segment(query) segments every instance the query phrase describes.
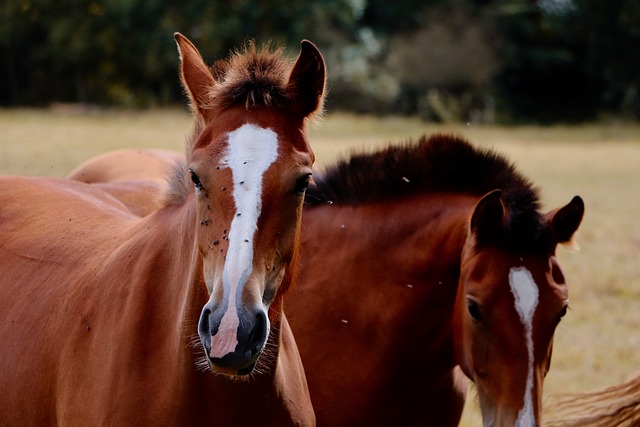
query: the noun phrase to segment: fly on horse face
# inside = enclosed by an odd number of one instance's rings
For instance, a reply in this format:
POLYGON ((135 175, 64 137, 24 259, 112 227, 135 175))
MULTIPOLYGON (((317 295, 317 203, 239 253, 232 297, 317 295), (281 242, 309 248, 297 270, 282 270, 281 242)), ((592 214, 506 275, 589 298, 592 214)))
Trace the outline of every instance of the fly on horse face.
POLYGON ((187 165, 175 168, 162 208, 143 218, 131 213, 121 201, 99 188, 75 181, 43 178, 0 177, 0 342, 4 343, 0 366, 0 425, 313 425, 315 420, 298 351, 282 308, 282 298, 293 281, 296 268, 302 204, 314 157, 306 137, 306 122, 322 108, 325 79, 324 60, 313 44, 303 40, 299 57, 293 64, 279 52, 251 46, 208 69, 192 42, 176 33, 181 61, 181 78, 196 120, 187 150, 187 165), (197 353, 202 353, 203 367, 196 366, 197 353))
POLYGON ((391 147, 372 154, 355 155, 315 177, 316 186, 309 187, 304 215, 299 284, 287 300, 286 311, 298 343, 319 425, 420 425, 457 426, 467 390, 456 365, 476 384, 485 426, 540 426, 543 381, 550 364, 554 331, 568 306, 567 285, 555 255, 557 245, 570 242, 581 221, 585 205, 578 196, 562 208, 540 214, 538 192, 509 162, 496 153, 477 149, 459 138, 439 135, 408 145, 391 147))

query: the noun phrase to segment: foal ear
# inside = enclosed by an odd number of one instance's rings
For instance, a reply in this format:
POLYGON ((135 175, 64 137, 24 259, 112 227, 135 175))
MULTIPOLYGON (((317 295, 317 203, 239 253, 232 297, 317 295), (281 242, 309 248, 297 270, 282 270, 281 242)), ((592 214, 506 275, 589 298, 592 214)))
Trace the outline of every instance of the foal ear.
POLYGON ((548 225, 557 243, 566 243, 570 242, 574 234, 577 230, 583 218, 585 206, 583 201, 579 196, 575 196, 566 206, 551 211, 546 215, 548 225))
POLYGON ((176 31, 174 37, 178 46, 178 50, 181 61, 181 70, 180 75, 182 84, 189 97, 190 105, 193 111, 205 117, 208 109, 209 97, 210 89, 215 85, 215 81, 199 52, 192 42, 176 31))
POLYGON ((485 244, 500 231, 503 226, 505 213, 504 206, 501 199, 502 195, 502 190, 494 190, 483 197, 477 204, 471 217, 470 224, 470 231, 475 236, 477 244, 485 244))
POLYGON ((302 40, 300 53, 293 68, 289 77, 288 87, 293 95, 294 105, 304 118, 317 111, 321 111, 323 107, 326 75, 324 58, 314 44, 307 40, 302 40))

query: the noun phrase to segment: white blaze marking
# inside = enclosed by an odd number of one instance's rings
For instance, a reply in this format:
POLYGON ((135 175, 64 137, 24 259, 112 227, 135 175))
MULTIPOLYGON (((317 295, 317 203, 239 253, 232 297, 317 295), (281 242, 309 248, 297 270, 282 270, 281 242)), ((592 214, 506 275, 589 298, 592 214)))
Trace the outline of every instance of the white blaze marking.
POLYGON ((229 245, 223 272, 223 286, 227 307, 219 325, 216 342, 212 342, 210 356, 220 358, 234 351, 238 343, 237 333, 240 323, 236 303, 248 278, 251 274, 253 262, 253 242, 261 209, 263 176, 271 164, 278 158, 278 135, 270 129, 262 128, 250 124, 246 124, 228 134, 228 147, 222 163, 232 170, 233 194, 236 210, 229 231, 229 245))
POLYGON ((530 272, 524 267, 514 268, 510 269, 509 278, 509 283, 515 299, 515 307, 524 326, 528 353, 528 372, 524 400, 524 404, 518 415, 515 425, 517 427, 531 427, 535 426, 535 416, 534 412, 532 391, 534 379, 534 346, 532 336, 532 327, 535 310, 538 304, 539 290, 530 272))

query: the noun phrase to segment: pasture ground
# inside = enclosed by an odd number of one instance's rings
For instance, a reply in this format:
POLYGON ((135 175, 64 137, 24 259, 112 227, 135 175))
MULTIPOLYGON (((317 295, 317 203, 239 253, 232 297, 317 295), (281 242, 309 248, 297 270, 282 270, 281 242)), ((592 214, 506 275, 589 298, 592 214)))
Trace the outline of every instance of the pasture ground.
MULTIPOLYGON (((439 126, 414 119, 361 117, 334 113, 312 130, 311 139, 319 168, 353 149, 369 148, 437 132, 455 132, 482 146, 493 147, 509 156, 524 174, 540 187, 545 208, 550 209, 566 203, 576 194, 581 195, 586 202, 586 215, 577 238, 582 250, 575 253, 560 247, 558 254, 570 287, 571 310, 557 330, 552 367, 545 384, 545 396, 563 392, 579 392, 614 384, 634 375, 640 367, 640 170, 640 126, 619 124, 540 127, 439 126)), ((73 106, 49 110, 0 110, 0 174, 63 176, 85 159, 106 151, 125 147, 182 149, 184 137, 190 130, 191 116, 180 110, 161 110, 142 112, 116 111, 82 111, 73 106)), ((482 425, 472 390, 461 426, 482 425)))

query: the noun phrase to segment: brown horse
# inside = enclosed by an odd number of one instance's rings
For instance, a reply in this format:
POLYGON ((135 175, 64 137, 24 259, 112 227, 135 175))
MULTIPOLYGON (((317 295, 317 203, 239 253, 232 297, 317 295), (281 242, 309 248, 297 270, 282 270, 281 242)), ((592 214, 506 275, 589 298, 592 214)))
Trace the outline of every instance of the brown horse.
POLYGON ((161 208, 164 203, 163 197, 167 190, 169 173, 177 164, 184 163, 184 154, 167 150, 147 150, 123 149, 102 154, 88 160, 71 171, 67 178, 91 184, 109 193, 124 203, 131 212, 139 216, 144 216, 161 208))
POLYGON ((559 396, 551 396, 555 398, 547 408, 553 416, 545 425, 556 427, 637 427, 640 423, 640 373, 634 377, 622 383, 601 389, 579 394, 559 396))
POLYGON ((181 77, 194 113, 195 127, 187 149, 188 166, 174 170, 170 191, 160 209, 143 218, 132 214, 120 201, 100 189, 76 181, 41 178, 3 177, 0 181, 0 340, 4 346, 0 362, 0 425, 266 425, 313 424, 315 420, 302 367, 293 337, 282 311, 282 299, 293 280, 296 267, 302 202, 314 158, 306 138, 306 121, 322 107, 325 78, 324 60, 313 44, 303 40, 298 59, 293 65, 278 52, 256 49, 254 45, 209 69, 192 43, 176 33, 181 60, 181 77), (195 363, 200 353, 203 364, 199 370, 195 363), (230 376, 245 381, 229 381, 230 376))
MULTIPOLYGON (((303 218, 301 277, 285 308, 296 332, 319 424, 334 426, 369 425, 423 425, 454 426, 459 422, 467 386, 456 365, 460 364, 469 377, 477 383, 486 425, 539 425, 542 382, 550 362, 553 331, 567 307, 567 288, 554 254, 557 243, 568 243, 582 220, 584 205, 577 196, 567 206, 541 215, 537 193, 506 159, 494 153, 476 149, 458 138, 438 136, 401 147, 395 147, 370 155, 359 155, 328 170, 308 192, 303 218)), ((101 163, 87 162, 83 168, 109 168, 106 156, 101 163)), ((137 202, 144 202, 151 194, 139 190, 137 202)))
POLYGON ((457 375, 456 364, 476 384, 485 426, 540 426, 543 380, 549 368, 554 331, 568 306, 567 286, 555 256, 556 244, 569 242, 582 220, 584 204, 577 196, 568 205, 545 214, 539 212, 539 196, 531 184, 503 156, 475 148, 457 137, 436 136, 409 145, 391 147, 372 154, 353 155, 315 178, 316 185, 307 192, 303 223, 300 277, 296 290, 290 295, 285 309, 299 345, 319 426, 423 425, 454 426, 459 422, 466 390, 457 375))

